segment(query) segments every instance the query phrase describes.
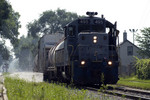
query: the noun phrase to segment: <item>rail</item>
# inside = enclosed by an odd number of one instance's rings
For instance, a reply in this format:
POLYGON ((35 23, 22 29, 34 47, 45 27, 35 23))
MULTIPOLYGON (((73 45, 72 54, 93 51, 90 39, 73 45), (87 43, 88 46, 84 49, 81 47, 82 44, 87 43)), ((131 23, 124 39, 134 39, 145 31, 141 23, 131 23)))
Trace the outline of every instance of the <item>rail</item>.
POLYGON ((138 100, 150 100, 150 91, 136 89, 125 87, 116 87, 114 88, 109 86, 108 89, 104 89, 103 91, 103 89, 101 90, 97 88, 93 87, 87 87, 84 89, 95 91, 99 92, 97 91, 99 91, 104 93, 118 96, 131 99, 138 100))

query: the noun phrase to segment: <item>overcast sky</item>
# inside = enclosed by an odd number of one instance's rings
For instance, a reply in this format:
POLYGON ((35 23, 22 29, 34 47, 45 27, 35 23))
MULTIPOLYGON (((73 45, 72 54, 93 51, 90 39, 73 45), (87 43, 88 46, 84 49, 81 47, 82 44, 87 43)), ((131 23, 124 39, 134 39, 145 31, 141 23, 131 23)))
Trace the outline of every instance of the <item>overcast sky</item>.
POLYGON ((16 12, 19 12, 21 16, 20 19, 22 27, 19 31, 20 31, 21 34, 26 34, 27 32, 26 25, 27 23, 39 18, 40 14, 42 14, 43 11, 50 10, 55 10, 58 8, 62 9, 66 9, 66 11, 74 12, 78 14, 79 15, 85 15, 86 11, 94 11, 98 12, 98 16, 100 17, 102 13, 103 14, 105 18, 113 23, 116 21, 117 21, 118 25, 118 30, 120 30, 120 39, 122 42, 122 32, 125 30, 127 30, 128 35, 128 39, 132 42, 132 34, 133 33, 129 32, 129 28, 142 29, 145 27, 150 27, 150 0, 8 0, 11 4, 13 8, 16 12))

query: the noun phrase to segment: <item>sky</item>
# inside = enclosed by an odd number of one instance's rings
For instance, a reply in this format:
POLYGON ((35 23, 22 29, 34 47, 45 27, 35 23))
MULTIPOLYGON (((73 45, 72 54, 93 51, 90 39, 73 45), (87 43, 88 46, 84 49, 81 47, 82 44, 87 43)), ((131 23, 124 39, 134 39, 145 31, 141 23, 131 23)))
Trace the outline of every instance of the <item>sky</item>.
POLYGON ((41 13, 47 10, 57 10, 57 8, 64 9, 66 9, 66 11, 77 13, 79 15, 85 15, 87 11, 93 11, 98 12, 97 18, 98 17, 99 17, 103 14, 105 18, 106 19, 114 24, 116 20, 117 22, 117 27, 120 32, 120 43, 123 39, 123 34, 124 30, 126 30, 128 34, 128 40, 133 41, 133 34, 128 30, 131 29, 138 29, 137 33, 141 33, 140 32, 139 30, 144 28, 145 27, 150 27, 150 0, 8 0, 12 6, 14 10, 20 14, 21 15, 20 19, 21 23, 22 26, 20 30, 19 29, 21 35, 26 34, 27 34, 27 32, 26 25, 34 20, 39 18, 41 13))

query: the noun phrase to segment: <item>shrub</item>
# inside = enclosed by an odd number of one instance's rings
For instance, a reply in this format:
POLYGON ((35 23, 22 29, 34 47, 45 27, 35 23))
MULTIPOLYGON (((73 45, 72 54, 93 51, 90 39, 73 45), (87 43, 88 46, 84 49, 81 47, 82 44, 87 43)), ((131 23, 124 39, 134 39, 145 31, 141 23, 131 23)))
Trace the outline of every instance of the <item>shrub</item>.
POLYGON ((136 57, 135 56, 136 60, 136 66, 135 64, 136 68, 136 73, 138 78, 141 79, 150 79, 150 59, 140 59, 136 57))

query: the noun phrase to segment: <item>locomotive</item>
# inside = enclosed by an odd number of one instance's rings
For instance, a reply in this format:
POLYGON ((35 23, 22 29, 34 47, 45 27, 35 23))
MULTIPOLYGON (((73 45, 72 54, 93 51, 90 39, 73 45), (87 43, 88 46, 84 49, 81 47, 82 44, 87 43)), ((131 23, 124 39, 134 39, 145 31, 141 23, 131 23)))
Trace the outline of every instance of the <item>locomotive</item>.
POLYGON ((75 20, 67 24, 64 28, 64 38, 61 42, 54 46, 49 50, 48 57, 48 65, 43 68, 43 78, 46 82, 46 80, 52 81, 51 80, 63 81, 68 82, 72 82, 76 84, 87 85, 102 84, 103 82, 106 84, 116 84, 119 79, 118 76, 118 69, 119 63, 117 51, 117 40, 119 32, 117 29, 117 23, 113 24, 104 18, 104 16, 100 17, 95 17, 96 14, 97 16, 97 12, 87 12, 88 17, 82 17, 75 20))

